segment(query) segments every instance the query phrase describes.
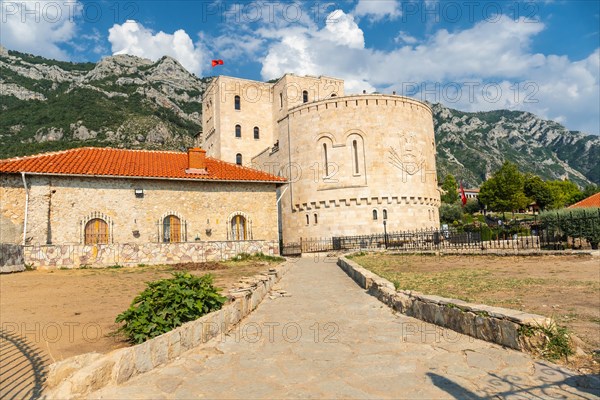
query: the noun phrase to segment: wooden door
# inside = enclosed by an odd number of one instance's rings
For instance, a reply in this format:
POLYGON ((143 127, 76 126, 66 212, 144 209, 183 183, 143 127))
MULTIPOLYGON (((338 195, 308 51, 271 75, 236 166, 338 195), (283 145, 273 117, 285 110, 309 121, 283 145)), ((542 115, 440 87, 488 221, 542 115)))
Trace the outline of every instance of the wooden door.
POLYGON ((181 221, 176 215, 170 215, 164 218, 163 225, 163 241, 167 243, 172 243, 181 242, 181 221))
POLYGON ((109 236, 108 224, 104 220, 96 218, 87 222, 85 229, 85 238, 84 243, 87 245, 108 244, 109 236))
POLYGON ((246 240, 247 236, 246 232, 246 220, 242 215, 237 215, 233 217, 231 225, 232 225, 232 232, 233 240, 246 240))

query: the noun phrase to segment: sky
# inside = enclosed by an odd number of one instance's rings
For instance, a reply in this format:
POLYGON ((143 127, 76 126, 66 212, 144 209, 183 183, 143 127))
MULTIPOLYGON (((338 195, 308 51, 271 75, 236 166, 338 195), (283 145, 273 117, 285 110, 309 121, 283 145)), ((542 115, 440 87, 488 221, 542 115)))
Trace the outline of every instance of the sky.
POLYGON ((94 62, 112 54, 130 54, 155 60, 165 55, 173 56, 188 70, 198 76, 228 75, 255 80, 275 79, 288 72, 302 75, 331 76, 345 79, 347 93, 377 92, 402 94, 465 111, 484 111, 498 109, 523 110, 564 124, 568 129, 600 135, 600 0, 495 1, 471 0, 458 1, 414 0, 266 1, 168 1, 0 0, 0 43, 7 48, 61 60, 94 62), (212 68, 211 59, 223 59, 224 65, 212 68))

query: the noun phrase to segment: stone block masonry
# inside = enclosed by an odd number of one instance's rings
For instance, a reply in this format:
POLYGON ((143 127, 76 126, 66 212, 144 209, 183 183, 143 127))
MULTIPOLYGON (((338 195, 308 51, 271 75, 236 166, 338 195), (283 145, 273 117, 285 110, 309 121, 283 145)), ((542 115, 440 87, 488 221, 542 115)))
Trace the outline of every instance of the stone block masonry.
POLYGON ((218 311, 206 315, 194 321, 189 322, 169 332, 141 344, 116 350, 107 354, 89 353, 73 357, 50 365, 46 381, 45 398, 67 399, 82 398, 88 394, 111 384, 121 384, 138 375, 174 360, 187 351, 231 330, 246 316, 256 308, 272 288, 291 267, 290 263, 283 263, 264 274, 260 274, 245 282, 243 286, 229 292, 230 302, 218 311))
POLYGON ((228 260, 241 253, 253 254, 260 253, 267 255, 279 255, 279 246, 277 242, 255 240, 257 241, 229 241, 170 243, 145 243, 141 244, 133 243, 98 245, 83 245, 79 244, 61 245, 25 246, 22 251, 25 264, 42 269, 93 267, 102 267, 114 265, 133 266, 140 264, 151 265, 228 260))
POLYGON ((340 257, 337 264, 355 281, 363 288, 382 302, 401 313, 434 324, 483 340, 496 343, 507 347, 519 350, 528 350, 534 347, 535 337, 526 335, 521 332, 534 332, 541 326, 547 327, 553 324, 553 320, 540 315, 530 314, 514 310, 469 303, 459 300, 446 298, 409 291, 397 291, 392 283, 371 272, 345 257, 340 257))
POLYGON ((22 246, 13 244, 0 243, 0 273, 20 272, 25 270, 24 261, 24 255, 22 246))

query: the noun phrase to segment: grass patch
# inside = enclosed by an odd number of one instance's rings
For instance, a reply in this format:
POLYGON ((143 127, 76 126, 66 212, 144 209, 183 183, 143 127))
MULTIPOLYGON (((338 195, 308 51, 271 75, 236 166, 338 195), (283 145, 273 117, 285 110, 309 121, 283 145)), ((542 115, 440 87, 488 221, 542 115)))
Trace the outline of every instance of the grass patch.
POLYGON ((267 262, 272 263, 285 261, 285 259, 281 257, 275 256, 266 255, 261 252, 252 254, 246 253, 241 253, 229 260, 228 261, 236 263, 237 262, 251 261, 260 262, 267 262))
POLYGON ((552 361, 563 359, 567 360, 568 356, 573 355, 574 351, 571 345, 570 332, 566 327, 553 323, 547 326, 539 325, 534 327, 526 326, 522 326, 519 330, 519 334, 528 337, 532 337, 536 335, 542 339, 542 342, 537 346, 536 350, 539 351, 541 356, 546 359, 552 361))

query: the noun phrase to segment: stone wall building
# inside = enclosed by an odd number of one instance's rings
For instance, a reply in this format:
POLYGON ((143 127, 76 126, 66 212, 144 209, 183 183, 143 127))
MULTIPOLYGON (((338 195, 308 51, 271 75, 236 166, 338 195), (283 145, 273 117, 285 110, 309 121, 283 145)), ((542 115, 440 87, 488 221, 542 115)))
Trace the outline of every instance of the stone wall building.
POLYGON ((284 179, 270 174, 207 157, 202 149, 190 149, 188 153, 161 151, 147 151, 100 148, 81 148, 76 149, 0 161, 0 242, 33 245, 51 245, 78 244, 82 245, 128 243, 134 244, 183 242, 260 240, 278 242, 276 198, 277 186, 285 183, 284 179))
POLYGON ((303 77, 287 74, 276 82, 266 83, 221 76, 210 84, 203 99, 203 132, 199 141, 210 156, 253 167, 288 178, 288 185, 279 189, 280 229, 284 242, 297 241, 301 238, 311 238, 382 233, 385 220, 388 232, 439 227, 440 195, 437 186, 435 158, 436 149, 431 108, 424 103, 402 96, 377 94, 345 96, 343 80, 326 77, 303 77))

